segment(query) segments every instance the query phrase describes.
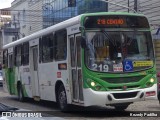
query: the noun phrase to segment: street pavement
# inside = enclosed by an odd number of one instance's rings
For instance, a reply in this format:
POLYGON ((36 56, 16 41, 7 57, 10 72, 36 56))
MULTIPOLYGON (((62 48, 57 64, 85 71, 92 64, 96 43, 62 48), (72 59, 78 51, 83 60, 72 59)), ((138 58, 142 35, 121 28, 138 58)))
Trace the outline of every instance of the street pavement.
MULTIPOLYGON (((67 112, 69 113, 64 113, 60 112, 57 106, 57 104, 52 102, 46 101, 37 102, 32 100, 33 99, 27 99, 27 101, 23 103, 18 101, 17 97, 16 96, 12 96, 5 92, 4 92, 2 88, 0 88, 0 103, 2 103, 5 105, 12 106, 10 107, 20 108, 20 111, 26 112, 29 111, 36 111, 42 113, 43 118, 38 118, 35 120, 43 120, 44 118, 47 120, 51 118, 54 120, 61 120, 65 119, 70 120, 68 119, 79 120, 87 120, 96 119, 94 120, 101 119, 103 120, 108 119, 112 119, 110 120, 117 119, 119 120, 124 119, 130 119, 134 120, 141 119, 148 119, 152 118, 153 120, 155 119, 159 119, 156 115, 160 116, 160 106, 158 100, 152 100, 137 102, 130 105, 124 112, 120 111, 115 111, 113 107, 107 106, 109 107, 98 107, 96 106, 87 108, 79 107, 73 107, 73 111, 67 112)), ((1 120, 11 120, 9 119, 5 119, 5 117, 1 118, 0 119, 1 120)), ((12 120, 20 120, 18 119, 12 118, 14 119, 12 120)), ((26 118, 22 120, 28 120, 28 118, 26 118)), ((35 119, 34 117, 33 120, 35 119)))

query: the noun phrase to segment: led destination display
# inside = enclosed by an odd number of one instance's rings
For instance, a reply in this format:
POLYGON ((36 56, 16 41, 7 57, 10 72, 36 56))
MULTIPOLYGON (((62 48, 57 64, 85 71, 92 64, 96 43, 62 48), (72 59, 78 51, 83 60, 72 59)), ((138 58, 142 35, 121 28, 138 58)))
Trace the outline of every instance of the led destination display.
POLYGON ((85 19, 84 24, 85 28, 149 28, 149 26, 148 22, 146 18, 141 16, 142 17, 137 16, 133 16, 117 15, 107 15, 105 16, 89 16, 85 17, 85 19))

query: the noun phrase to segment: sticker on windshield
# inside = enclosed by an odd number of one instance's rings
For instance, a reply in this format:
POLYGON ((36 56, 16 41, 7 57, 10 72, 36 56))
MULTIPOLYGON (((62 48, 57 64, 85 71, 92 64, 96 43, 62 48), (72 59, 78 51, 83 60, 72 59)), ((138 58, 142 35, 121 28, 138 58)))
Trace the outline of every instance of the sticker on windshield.
POLYGON ((133 64, 134 67, 140 67, 153 66, 153 61, 134 61, 133 64))
POLYGON ((123 67, 122 63, 120 64, 113 64, 113 71, 116 72, 123 72, 123 67))
POLYGON ((132 61, 124 61, 123 63, 124 67, 124 71, 133 71, 133 66, 132 61))

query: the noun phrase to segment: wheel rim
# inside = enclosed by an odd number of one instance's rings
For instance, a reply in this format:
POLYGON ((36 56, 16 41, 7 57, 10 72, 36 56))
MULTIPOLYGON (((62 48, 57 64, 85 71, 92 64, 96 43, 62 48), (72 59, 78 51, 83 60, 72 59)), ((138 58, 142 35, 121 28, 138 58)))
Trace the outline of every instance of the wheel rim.
POLYGON ((59 95, 59 103, 61 108, 64 108, 66 103, 66 98, 65 91, 61 91, 59 95))

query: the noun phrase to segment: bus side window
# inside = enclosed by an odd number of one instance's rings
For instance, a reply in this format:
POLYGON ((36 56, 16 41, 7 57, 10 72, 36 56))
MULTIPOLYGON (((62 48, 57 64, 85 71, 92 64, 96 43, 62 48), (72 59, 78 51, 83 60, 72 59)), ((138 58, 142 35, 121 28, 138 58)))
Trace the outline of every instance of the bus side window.
POLYGON ((3 52, 3 65, 6 67, 8 67, 8 52, 9 51, 5 50, 3 52))
POLYGON ((55 60, 59 61, 57 60, 65 60, 67 56, 67 34, 66 30, 64 30, 56 32, 55 36, 56 40, 55 42, 56 46, 55 47, 56 52, 55 55, 56 53, 55 60))
POLYGON ((17 66, 21 66, 22 64, 22 46, 20 45, 18 46, 16 46, 15 49, 15 65, 17 66))
POLYGON ((39 41, 39 63, 43 62, 42 61, 42 57, 43 56, 42 52, 43 54, 42 49, 42 38, 40 38, 39 41))
POLYGON ((8 57, 9 63, 8 64, 8 68, 13 68, 13 54, 9 54, 8 57))
POLYGON ((17 66, 16 61, 17 49, 17 47, 15 47, 14 50, 14 65, 17 66))
POLYGON ((40 53, 42 57, 41 56, 40 60, 41 58, 43 63, 52 62, 53 60, 53 45, 54 37, 52 32, 51 34, 49 34, 45 36, 42 37, 42 41, 40 41, 41 43, 40 42, 40 46, 42 50, 41 52, 43 53, 40 53))
POLYGON ((25 65, 29 65, 29 42, 27 42, 23 44, 22 55, 22 64, 25 65))

